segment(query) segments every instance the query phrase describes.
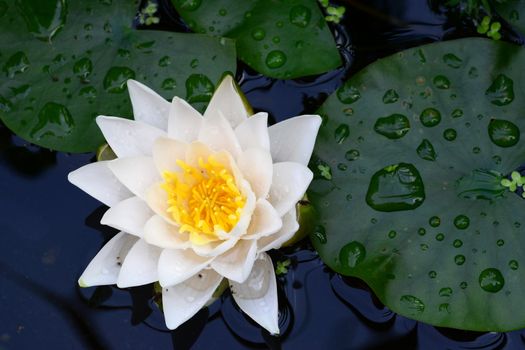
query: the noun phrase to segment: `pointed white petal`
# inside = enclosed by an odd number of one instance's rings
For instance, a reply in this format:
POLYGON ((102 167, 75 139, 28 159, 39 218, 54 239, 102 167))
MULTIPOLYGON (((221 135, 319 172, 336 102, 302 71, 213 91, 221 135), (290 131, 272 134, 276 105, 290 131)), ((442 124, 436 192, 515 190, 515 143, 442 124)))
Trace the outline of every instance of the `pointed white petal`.
POLYGON ((269 201, 274 207, 281 217, 292 208, 302 198, 308 187, 313 177, 312 171, 305 166, 298 163, 289 162, 275 163, 273 169, 273 179, 269 194, 269 201))
POLYGON ((268 127, 268 113, 264 112, 259 112, 247 119, 236 127, 234 131, 240 145, 243 150, 245 150, 249 148, 258 147, 262 148, 266 150, 270 150, 270 143, 268 127))
POLYGON ((191 246, 187 233, 179 233, 179 227, 169 223, 165 219, 158 215, 155 215, 146 222, 144 229, 144 240, 150 244, 163 248, 174 249, 185 249, 191 246))
POLYGON ((124 288, 148 284, 158 280, 158 274, 157 270, 159 257, 162 250, 155 246, 149 244, 140 238, 130 250, 123 263, 117 282, 117 286, 120 288, 124 288))
POLYGON ((270 189, 272 183, 273 167, 272 159, 270 153, 260 148, 251 148, 244 151, 237 160, 237 165, 244 178, 249 182, 251 187, 257 198, 266 198, 270 189))
POLYGON ((227 251, 233 247, 238 241, 238 237, 234 237, 221 241, 212 242, 202 245, 192 244, 191 249, 197 254, 204 257, 215 257, 227 251))
POLYGON ((202 125, 203 119, 200 113, 196 110, 184 100, 178 97, 174 97, 172 101, 171 108, 169 113, 168 134, 171 138, 188 143, 196 140, 202 125))
POLYGON ((284 162, 289 161, 307 165, 311 156, 317 135, 318 130, 321 124, 321 118, 317 115, 302 115, 283 121, 271 126, 269 129, 270 144, 271 152, 274 162, 284 162))
POLYGON ((247 280, 241 284, 230 281, 230 287, 234 298, 239 307, 252 319, 272 334, 279 334, 278 315, 278 302, 276 280, 273 264, 267 254, 263 253, 257 259, 247 280))
POLYGON ((94 198, 108 206, 111 206, 125 199, 134 196, 114 175, 108 166, 109 161, 101 161, 94 163, 88 164, 68 174, 68 178, 69 182, 76 186, 94 198))
POLYGON ((234 247, 216 258, 211 262, 211 266, 216 272, 232 281, 240 283, 244 282, 249 275, 255 260, 257 249, 256 241, 252 240, 240 240, 234 247))
POLYGON ((217 114, 204 119, 202 127, 199 133, 198 140, 208 146, 215 151, 219 151, 224 150, 232 154, 233 158, 237 158, 241 149, 234 132, 232 128, 223 115, 220 112, 217 114))
POLYGON ((168 116, 170 108, 170 103, 161 96, 148 87, 134 80, 128 80, 127 85, 133 109, 134 119, 153 126, 162 130, 167 130, 168 126, 168 116))
POLYGON ((202 257, 196 254, 190 249, 183 250, 181 249, 165 249, 161 254, 159 261, 158 269, 160 285, 164 287, 178 284, 193 276, 206 267, 212 260, 212 258, 202 257))
POLYGON ((135 196, 118 203, 107 210, 101 220, 101 224, 110 226, 115 228, 140 237, 143 235, 145 224, 154 214, 146 203, 141 199, 135 196))
POLYGON ((215 91, 209 104, 205 112, 204 117, 206 119, 216 117, 219 112, 223 114, 227 119, 229 124, 234 128, 248 118, 248 112, 245 107, 242 99, 236 89, 232 76, 228 75, 223 78, 223 79, 215 91))
POLYGON ((152 158, 141 156, 139 157, 118 158, 109 162, 108 165, 111 170, 121 183, 126 186, 129 190, 140 198, 145 199, 147 190, 156 183, 161 181, 161 177, 156 168, 152 158))
POLYGON ((177 171, 181 171, 180 167, 176 163, 177 160, 185 160, 186 152, 188 145, 185 143, 175 140, 167 138, 160 138, 155 141, 153 148, 153 158, 158 171, 161 175, 165 171, 175 172, 177 171))
POLYGON ((183 323, 188 320, 202 308, 212 296, 214 292, 222 280, 222 276, 218 275, 215 271, 208 269, 202 271, 186 281, 171 287, 164 287, 162 290, 162 296, 163 308, 166 324, 169 329, 175 329, 183 323))
POLYGON ((117 117, 99 116, 96 121, 106 140, 112 149, 119 158, 146 155, 151 155, 153 143, 158 137, 167 136, 164 131, 145 123, 140 122, 117 117))
POLYGON ((154 212, 168 223, 175 226, 179 226, 173 219, 171 214, 167 212, 168 206, 168 197, 166 191, 162 188, 160 183, 156 183, 147 190, 145 199, 148 205, 154 212))
POLYGON ((242 236, 242 239, 258 239, 275 233, 281 229, 283 224, 281 218, 270 203, 263 199, 259 199, 256 204, 246 235, 242 236))
POLYGON ((282 219, 283 224, 281 229, 277 232, 271 235, 263 237, 257 240, 258 248, 258 252, 264 252, 273 249, 277 249, 281 247, 283 243, 287 242, 288 240, 292 238, 299 228, 297 220, 296 210, 295 207, 287 213, 282 219))
POLYGON ((78 282, 81 287, 86 287, 102 285, 109 285, 117 283, 118 276, 121 269, 122 262, 124 260, 132 246, 137 242, 138 238, 132 235, 120 232, 104 245, 97 255, 93 258, 80 277, 78 282))

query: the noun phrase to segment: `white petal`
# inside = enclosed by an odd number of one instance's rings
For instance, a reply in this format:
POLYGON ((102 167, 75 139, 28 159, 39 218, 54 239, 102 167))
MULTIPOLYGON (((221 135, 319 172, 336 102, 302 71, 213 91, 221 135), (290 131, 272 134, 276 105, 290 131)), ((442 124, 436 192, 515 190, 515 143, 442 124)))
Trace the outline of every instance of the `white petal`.
POLYGON ((260 112, 248 118, 236 127, 234 131, 240 145, 243 150, 245 150, 249 148, 258 147, 262 148, 266 150, 270 150, 270 143, 268 127, 268 113, 264 112, 260 112))
POLYGON ((223 117, 220 112, 218 114, 208 118, 205 117, 202 127, 199 133, 198 140, 205 144, 215 151, 219 151, 224 150, 232 154, 233 158, 237 158, 241 149, 234 132, 232 128, 224 116, 223 117))
POLYGON ((284 162, 286 161, 297 162, 306 166, 308 163, 312 153, 318 131, 322 120, 318 115, 302 115, 281 122, 274 125, 269 128, 270 145, 272 157, 275 162, 284 162))
POLYGON ((212 270, 203 270, 198 274, 184 282, 171 287, 164 287, 162 290, 162 296, 163 308, 166 324, 169 329, 175 329, 183 323, 188 320, 202 308, 212 296, 214 292, 222 280, 222 277, 212 270))
POLYGON ((162 250, 155 246, 149 244, 142 239, 140 239, 130 250, 123 263, 117 282, 117 286, 120 288, 124 288, 148 284, 158 280, 158 274, 157 270, 159 257, 162 250))
POLYGON ((97 255, 93 258, 80 277, 78 282, 81 287, 85 287, 116 284, 122 263, 133 245, 137 242, 138 238, 132 235, 120 232, 104 245, 97 255))
POLYGON ((289 162, 275 163, 273 169, 273 179, 269 194, 269 201, 274 207, 281 217, 292 208, 302 198, 308 187, 313 177, 312 172, 305 166, 298 163, 289 162))
POLYGON ((177 160, 185 160, 186 151, 188 147, 187 144, 179 141, 167 138, 160 138, 155 141, 153 148, 153 158, 157 169, 161 174, 165 171, 175 172, 181 170, 179 166, 176 163, 177 160))
POLYGON ((250 224, 247 230, 247 234, 241 237, 243 239, 256 239, 273 234, 280 230, 283 224, 281 218, 270 203, 263 199, 259 199, 256 204, 256 206, 251 218, 250 224))
POLYGON ((140 237, 143 235, 144 227, 145 223, 154 215, 148 205, 141 199, 135 196, 120 202, 108 209, 101 220, 101 224, 110 226, 115 228, 140 237))
POLYGON ((167 202, 168 198, 166 191, 162 188, 160 182, 152 186, 147 190, 145 199, 150 208, 158 215, 171 225, 178 226, 178 225, 173 219, 171 214, 167 212, 169 206, 167 202))
POLYGON ((191 246, 187 233, 179 233, 179 227, 168 223, 165 219, 158 215, 155 215, 146 222, 144 229, 144 240, 150 244, 163 248, 176 249, 185 249, 191 246))
POLYGON ((191 245, 191 249, 197 254, 204 257, 214 257, 219 255, 225 252, 235 246, 238 241, 238 237, 232 237, 232 238, 221 241, 214 242, 202 245, 198 245, 194 244, 191 245))
POLYGON ((234 82, 232 76, 228 75, 223 78, 223 79, 215 91, 209 104, 204 114, 204 118, 207 119, 217 116, 220 111, 227 119, 230 125, 234 128, 248 118, 248 112, 245 107, 241 96, 237 90, 234 82))
POLYGON ((128 80, 127 85, 133 109, 134 119, 153 126, 162 130, 168 130, 168 116, 170 108, 170 103, 164 99, 164 98, 148 87, 134 80, 128 80))
POLYGON ((267 254, 263 253, 257 259, 247 280, 241 284, 230 281, 230 286, 233 297, 240 308, 252 319, 272 334, 279 334, 278 315, 278 302, 276 280, 273 264, 267 254))
POLYGON ((109 161, 99 161, 99 162, 88 164, 68 174, 68 178, 69 182, 76 186, 94 198, 108 206, 111 206, 125 199, 134 196, 114 175, 108 166, 109 161))
POLYGON ((272 159, 270 153, 260 148, 251 148, 244 151, 237 160, 237 165, 243 176, 250 184, 251 188, 255 194, 257 198, 266 198, 270 189, 272 183, 273 167, 272 159))
POLYGON ((109 162, 108 165, 111 170, 121 183, 125 185, 129 190, 140 198, 145 199, 147 190, 154 184, 161 181, 161 178, 151 157, 146 157, 142 156, 138 157, 118 158, 109 162))
POLYGON ((211 262, 211 266, 216 272, 230 280, 240 283, 244 282, 249 275, 254 263, 257 251, 257 245, 255 240, 240 240, 234 247, 216 258, 211 262))
POLYGON ((277 249, 281 247, 283 243, 284 243, 291 239, 298 230, 299 226, 297 219, 296 211, 295 207, 287 213, 282 219, 282 227, 279 231, 274 234, 267 236, 261 238, 257 240, 258 248, 258 252, 264 252, 273 249, 277 249))
POLYGON ((151 155, 153 143, 158 137, 166 136, 166 133, 162 130, 147 124, 140 122, 116 117, 98 116, 96 121, 106 140, 112 149, 119 158, 146 155, 151 155))
POLYGON ((211 258, 202 257, 196 254, 190 249, 183 250, 181 249, 165 249, 161 254, 158 265, 159 281, 160 285, 164 287, 178 284, 193 276, 206 267, 212 260, 211 258))
POLYGON ((169 113, 168 134, 171 138, 188 143, 197 140, 198 135, 202 125, 203 119, 200 113, 184 100, 178 97, 174 97, 172 101, 171 108, 169 113))

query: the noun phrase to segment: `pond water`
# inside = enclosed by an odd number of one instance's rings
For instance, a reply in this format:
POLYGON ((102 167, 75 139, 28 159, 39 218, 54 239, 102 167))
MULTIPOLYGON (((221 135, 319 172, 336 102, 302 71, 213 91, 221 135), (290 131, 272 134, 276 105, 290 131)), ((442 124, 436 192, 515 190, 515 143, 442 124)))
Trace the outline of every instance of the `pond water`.
MULTIPOLYGON (((525 347, 525 331, 502 333, 467 332, 433 327, 397 315, 384 307, 360 280, 338 276, 326 268, 306 241, 300 246, 273 253, 274 262, 290 258, 292 263, 287 274, 279 278, 280 323, 282 335, 278 338, 270 336, 240 312, 227 291, 219 300, 178 329, 170 332, 165 328, 162 314, 151 299, 152 285, 126 290, 108 287, 80 289, 77 285, 78 276, 100 248, 116 231, 99 224, 105 207, 67 182, 67 173, 95 159, 93 154, 72 155, 48 151, 27 143, 0 126, 0 270, 0 349, 50 348, 139 349, 207 349, 217 347, 231 349, 269 348, 304 349, 326 348, 331 349, 521 349, 525 347)), ((345 63, 343 67, 315 78, 287 81, 264 78, 242 65, 237 73, 242 89, 255 110, 267 110, 276 122, 302 113, 311 113, 349 76, 376 59, 402 49, 433 41, 475 35, 473 29, 455 14, 434 12, 425 0, 393 0, 355 1, 340 2, 347 6, 347 15, 343 24, 334 28, 345 63)), ((161 21, 157 28, 185 31, 169 2, 160 1, 161 21)), ((518 41, 507 34, 509 40, 518 41)))

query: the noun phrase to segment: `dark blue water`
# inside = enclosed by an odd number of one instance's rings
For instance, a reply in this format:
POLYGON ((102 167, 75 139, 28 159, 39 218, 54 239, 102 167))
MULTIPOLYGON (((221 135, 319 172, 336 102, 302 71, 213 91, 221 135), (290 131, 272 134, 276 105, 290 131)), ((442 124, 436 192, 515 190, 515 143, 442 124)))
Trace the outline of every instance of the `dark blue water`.
MULTIPOLYGON (((479 333, 437 328, 398 316, 383 306, 360 280, 338 276, 326 268, 306 241, 299 247, 273 253, 274 262, 290 258, 292 263, 288 273, 278 279, 279 292, 281 337, 275 338, 263 331, 240 312, 227 291, 220 300, 201 312, 176 331, 168 331, 164 325, 163 317, 152 301, 152 285, 122 291, 110 286, 95 288, 79 289, 76 282, 81 272, 104 243, 117 232, 98 223, 106 208, 68 183, 66 177, 69 172, 93 160, 94 154, 72 155, 48 151, 31 145, 13 135, 4 127, 0 127, 0 349, 188 349, 209 349, 213 348, 238 349, 270 348, 303 349, 525 349, 525 332, 495 333, 479 333)), ((357 1, 342 1, 347 7, 347 16, 343 24, 333 28, 345 63, 343 67, 315 78, 290 81, 281 81, 264 78, 242 65, 237 76, 248 99, 255 109, 269 111, 275 121, 303 113, 312 113, 341 83, 346 77, 376 59, 405 48, 433 41, 475 35, 472 25, 454 13, 436 11, 425 0, 357 1)), ((160 29, 186 30, 168 3, 160 2, 162 11, 160 29)))

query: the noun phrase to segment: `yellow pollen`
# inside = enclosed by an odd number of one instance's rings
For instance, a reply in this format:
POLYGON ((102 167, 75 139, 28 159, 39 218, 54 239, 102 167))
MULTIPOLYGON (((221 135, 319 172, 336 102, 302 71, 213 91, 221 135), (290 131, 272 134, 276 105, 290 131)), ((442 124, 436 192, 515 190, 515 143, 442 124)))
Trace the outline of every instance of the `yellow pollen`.
POLYGON ((181 225, 180 231, 190 233, 190 237, 195 235, 200 236, 194 238, 199 242, 207 242, 218 238, 217 231, 230 232, 239 220, 246 200, 236 185, 234 177, 227 168, 210 155, 206 162, 200 157, 197 167, 192 166, 181 160, 177 160, 177 165, 183 170, 179 172, 164 171, 163 175, 164 182, 161 186, 167 193, 168 212, 176 223, 181 225), (209 238, 199 237, 203 234, 209 238))

